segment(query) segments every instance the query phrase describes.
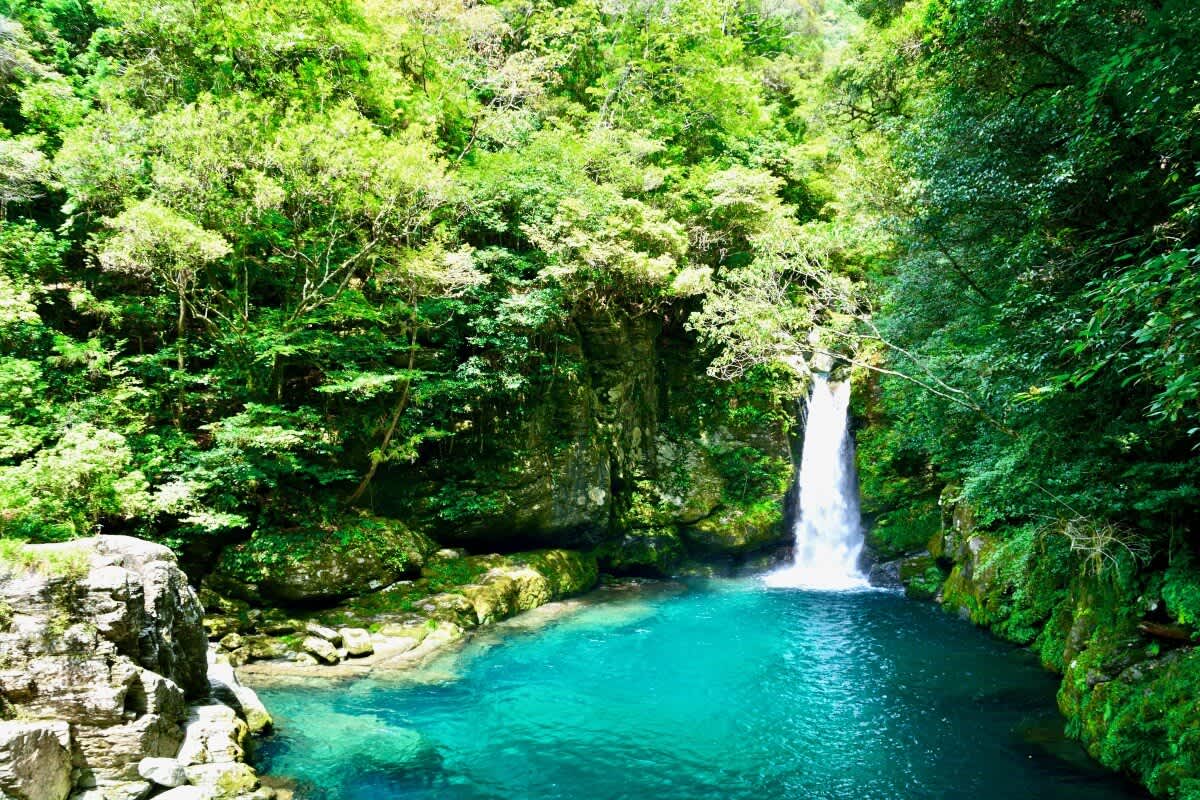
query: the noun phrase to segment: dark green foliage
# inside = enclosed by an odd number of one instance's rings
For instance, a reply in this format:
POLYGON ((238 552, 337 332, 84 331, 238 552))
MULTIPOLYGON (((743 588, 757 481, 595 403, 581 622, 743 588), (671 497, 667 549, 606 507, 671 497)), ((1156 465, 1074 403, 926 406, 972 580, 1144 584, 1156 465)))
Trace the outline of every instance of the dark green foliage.
POLYGON ((880 514, 875 517, 868 530, 867 541, 874 555, 881 561, 888 561, 905 554, 924 550, 932 537, 939 532, 941 525, 941 513, 934 500, 913 500, 911 506, 880 514))
POLYGON ((760 497, 780 497, 786 492, 792 472, 790 462, 778 456, 769 455, 754 447, 742 446, 729 449, 715 449, 712 454, 716 467, 724 482, 726 503, 739 504, 751 503, 760 497))
POLYGON ((852 205, 872 222, 859 228, 891 257, 870 263, 869 279, 881 295, 871 322, 888 345, 874 341, 859 360, 906 374, 859 382, 865 504, 885 522, 877 537, 887 543, 889 514, 920 509, 943 483, 959 485, 972 522, 944 555, 955 565, 943 589, 946 603, 1010 640, 1034 646, 1045 665, 1065 673, 1060 701, 1072 731, 1102 763, 1135 775, 1161 796, 1193 797, 1198 789, 1195 704, 1184 700, 1200 674, 1186 635, 1195 630, 1200 506, 1200 354, 1196 346, 1200 285, 1196 281, 1198 144, 1200 8, 1189 2, 1052 2, 929 0, 897 6, 859 3, 870 23, 853 59, 834 72, 837 103, 859 145, 846 150, 848 161, 869 170, 852 205), (1159 641, 1138 624, 1178 637, 1159 641))
POLYGON ((867 51, 840 76, 847 92, 873 88, 880 115, 851 123, 888 139, 887 154, 867 152, 866 158, 885 158, 918 188, 886 208, 894 259, 873 277, 885 293, 875 318, 883 336, 912 355, 890 350, 890 366, 929 382, 932 375, 950 388, 940 396, 912 383, 885 377, 879 393, 878 428, 864 435, 864 451, 880 462, 881 486, 867 485, 869 496, 887 497, 895 480, 959 481, 985 523, 1070 514, 1120 522, 1156 540, 1194 515, 1200 501, 1196 390, 1200 356, 1192 341, 1197 290, 1194 281, 1196 150, 1194 111, 1200 92, 1191 77, 1200 66, 1191 42, 1200 32, 1200 13, 1190 3, 978 3, 938 0, 912 4, 899 16, 882 15, 880 37, 909 44, 899 49, 867 51))

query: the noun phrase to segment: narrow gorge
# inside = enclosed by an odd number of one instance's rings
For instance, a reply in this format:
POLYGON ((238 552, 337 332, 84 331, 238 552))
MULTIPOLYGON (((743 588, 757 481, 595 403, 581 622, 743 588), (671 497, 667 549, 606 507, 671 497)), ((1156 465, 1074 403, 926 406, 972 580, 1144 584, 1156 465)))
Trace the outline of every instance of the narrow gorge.
POLYGON ((384 800, 434 798, 1133 798, 1200 799, 1200 111, 1200 5, 1186 0, 0 0, 0 798, 28 800, 384 800))

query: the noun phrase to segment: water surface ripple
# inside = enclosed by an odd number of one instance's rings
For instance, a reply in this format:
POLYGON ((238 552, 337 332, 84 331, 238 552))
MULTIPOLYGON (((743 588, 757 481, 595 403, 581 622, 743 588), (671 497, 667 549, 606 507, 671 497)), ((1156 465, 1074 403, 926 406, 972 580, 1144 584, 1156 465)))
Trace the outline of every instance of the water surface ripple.
POLYGON ((281 731, 260 752, 260 768, 299 781, 298 797, 307 800, 477 800, 483 798, 588 798, 592 800, 729 800, 912 798, 1043 798, 1091 800, 1142 797, 1131 787, 1091 766, 1079 749, 1058 736, 1054 677, 1043 672, 1027 653, 1007 646, 933 608, 886 592, 826 593, 771 589, 751 580, 698 582, 683 594, 613 601, 587 609, 542 630, 467 647, 454 680, 407 684, 372 681, 270 688, 261 692, 281 731))

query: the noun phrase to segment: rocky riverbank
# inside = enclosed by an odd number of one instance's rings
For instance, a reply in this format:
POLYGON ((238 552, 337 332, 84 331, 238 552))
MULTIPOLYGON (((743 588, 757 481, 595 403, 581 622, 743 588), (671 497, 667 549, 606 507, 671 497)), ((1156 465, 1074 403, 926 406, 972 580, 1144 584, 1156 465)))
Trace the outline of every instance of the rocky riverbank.
MULTIPOLYGON (((262 607, 219 593, 216 588, 231 585, 222 575, 207 583, 200 593, 206 607, 205 628, 213 646, 236 666, 249 671, 319 675, 354 674, 385 663, 396 669, 420 662, 435 651, 462 639, 472 630, 592 589, 599 579, 596 557, 592 555, 568 550, 544 550, 506 555, 467 556, 463 551, 443 550, 430 554, 417 577, 394 582, 374 592, 358 595, 322 608, 262 607)), ((312 589, 318 581, 307 573, 297 580, 312 589)), ((243 596, 254 590, 242 585, 243 596)))
POLYGON ((1140 781, 1158 797, 1200 799, 1200 646, 1200 577, 1184 558, 1173 564, 1140 565, 1114 541, 1107 551, 1083 532, 1047 525, 991 530, 977 524, 975 511, 951 486, 941 495, 942 523, 923 550, 875 569, 880 580, 896 579, 911 597, 934 600, 947 610, 988 629, 999 637, 1032 648, 1046 668, 1063 675, 1057 700, 1069 735, 1081 741, 1095 760, 1140 781), (1091 556, 1080 570, 1077 560, 1091 556))
POLYGON ((226 658, 208 651, 199 602, 170 549, 125 536, 99 536, 62 544, 6 545, 0 556, 0 707, 0 796, 22 800, 138 800, 152 796, 166 800, 270 800, 288 795, 260 785, 257 775, 245 762, 249 736, 269 730, 271 718, 252 691, 240 683, 226 658))

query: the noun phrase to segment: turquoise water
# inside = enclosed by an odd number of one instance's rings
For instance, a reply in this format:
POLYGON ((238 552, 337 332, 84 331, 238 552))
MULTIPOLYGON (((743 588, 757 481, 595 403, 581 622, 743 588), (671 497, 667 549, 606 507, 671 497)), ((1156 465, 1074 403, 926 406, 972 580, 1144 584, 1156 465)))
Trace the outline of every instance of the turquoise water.
POLYGON ((889 593, 832 594, 770 589, 749 580, 700 582, 677 594, 640 595, 598 604, 537 631, 471 644, 454 665, 455 675, 407 685, 369 680, 261 690, 280 730, 260 751, 260 769, 298 781, 297 797, 308 800, 448 800, 488 798, 555 798, 688 800, 806 798, 1054 798, 1058 800, 1141 797, 1129 787, 1090 766, 1075 747, 1055 736, 1054 680, 1028 656, 929 606, 889 593))

